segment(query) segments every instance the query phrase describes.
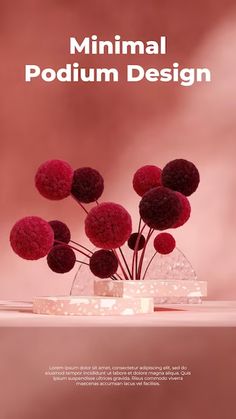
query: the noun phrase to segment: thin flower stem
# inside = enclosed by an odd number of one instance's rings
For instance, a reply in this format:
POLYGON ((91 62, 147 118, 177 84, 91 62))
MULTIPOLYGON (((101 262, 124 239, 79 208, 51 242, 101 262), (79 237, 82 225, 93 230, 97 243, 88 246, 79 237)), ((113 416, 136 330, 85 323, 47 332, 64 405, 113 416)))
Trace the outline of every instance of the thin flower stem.
POLYGON ((137 279, 137 276, 135 274, 135 261, 137 256, 139 243, 140 238, 146 226, 146 224, 144 224, 144 225, 140 230, 138 234, 137 241, 136 239, 135 247, 133 252, 132 267, 131 271, 132 273, 132 277, 133 279, 137 279))
POLYGON ((111 279, 118 280, 123 280, 121 276, 116 272, 115 274, 110 277, 111 279))
POLYGON ((148 270, 153 260, 157 253, 158 252, 155 252, 148 263, 143 276, 142 279, 144 280, 146 276, 148 270))
MULTIPOLYGON (((138 267, 138 261, 139 251, 138 248, 135 256, 135 279, 137 279, 138 267)), ((138 235, 139 233, 141 228, 141 224, 142 220, 140 216, 138 227, 138 235)), ((139 239, 140 241, 140 238, 139 239)))
POLYGON ((71 196, 80 206, 86 213, 87 215, 89 212, 81 202, 76 199, 76 197, 71 194, 71 196))
POLYGON ((132 275, 127 262, 123 252, 121 248, 119 248, 120 253, 125 264, 127 270, 130 277, 130 279, 132 279, 132 275))
POLYGON ((86 265, 90 266, 89 265, 89 264, 85 262, 80 260, 76 260, 76 262, 86 265))
POLYGON ((136 279, 140 279, 141 278, 141 274, 143 262, 146 248, 152 234, 153 234, 154 230, 150 228, 149 232, 146 239, 142 252, 139 263, 138 272, 138 276, 137 274, 138 278, 136 279))
POLYGON ((125 279, 127 280, 129 279, 125 271, 118 255, 115 249, 112 250, 116 257, 121 270, 123 274, 125 279))
POLYGON ((91 250, 84 246, 72 240, 70 240, 70 242, 82 248, 92 254, 94 253, 91 251, 91 250))
POLYGON ((81 250, 64 242, 58 240, 54 240, 56 243, 61 244, 67 246, 80 253, 89 258, 92 256, 88 255, 81 250))
POLYGON ((140 216, 138 228, 138 234, 140 232, 141 226, 141 222, 142 220, 140 216))

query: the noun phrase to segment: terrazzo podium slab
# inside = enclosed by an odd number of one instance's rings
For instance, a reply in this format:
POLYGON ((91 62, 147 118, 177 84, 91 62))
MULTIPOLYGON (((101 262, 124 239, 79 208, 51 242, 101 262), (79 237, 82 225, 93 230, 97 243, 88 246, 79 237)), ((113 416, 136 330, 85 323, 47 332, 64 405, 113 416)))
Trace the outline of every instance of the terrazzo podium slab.
POLYGON ((202 297, 207 296, 207 281, 191 280, 119 280, 105 280, 96 280, 94 283, 94 294, 99 296, 122 297, 126 298, 143 297, 153 297, 156 304, 162 304, 166 303, 170 304, 189 303, 193 304, 201 302, 202 297))
POLYGON ((63 316, 57 315, 51 316, 36 314, 32 313, 32 301, 15 301, 5 300, 0 302, 0 327, 67 327, 90 328, 103 328, 152 327, 232 327, 236 327, 236 301, 203 301, 202 304, 186 305, 160 305, 152 314, 143 314, 127 316, 118 315, 102 316, 63 316))
POLYGON ((98 315, 102 316, 109 315, 129 315, 153 313, 154 309, 153 298, 140 298, 136 297, 131 299, 111 297, 89 296, 67 296, 63 297, 59 297, 38 297, 33 300, 33 312, 36 314, 59 315, 72 316, 87 316, 98 315))

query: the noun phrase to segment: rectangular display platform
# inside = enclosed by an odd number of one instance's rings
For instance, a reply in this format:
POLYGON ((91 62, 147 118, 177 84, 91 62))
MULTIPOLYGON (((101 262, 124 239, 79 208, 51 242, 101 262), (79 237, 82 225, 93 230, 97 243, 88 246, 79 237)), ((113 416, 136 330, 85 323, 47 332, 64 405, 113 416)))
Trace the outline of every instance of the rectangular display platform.
POLYGON ((171 304, 186 303, 197 303, 201 302, 201 298, 207 296, 207 281, 191 280, 117 280, 113 280, 106 279, 102 280, 94 280, 94 295, 104 296, 129 298, 140 297, 153 297, 155 304, 162 304, 167 303, 171 304))
POLYGON ((127 316, 54 316, 46 316, 32 313, 32 302, 0 301, 0 327, 90 327, 158 327, 236 327, 236 301, 205 301, 201 304, 196 305, 161 305, 156 308, 154 313, 150 314, 127 316))
POLYGON ((33 312, 37 314, 72 316, 92 316, 97 315, 101 316, 112 315, 136 315, 140 314, 153 313, 154 309, 154 305, 153 298, 139 298, 137 297, 128 299, 116 297, 86 296, 59 296, 57 297, 38 297, 33 300, 33 312))

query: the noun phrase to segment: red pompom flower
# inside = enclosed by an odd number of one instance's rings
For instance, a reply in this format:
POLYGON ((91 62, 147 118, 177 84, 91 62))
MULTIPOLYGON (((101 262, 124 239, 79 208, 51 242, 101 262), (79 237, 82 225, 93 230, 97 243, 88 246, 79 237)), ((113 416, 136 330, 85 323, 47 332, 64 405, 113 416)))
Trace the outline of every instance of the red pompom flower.
POLYGON ((38 169, 35 176, 35 183, 36 187, 42 196, 48 199, 53 200, 60 200, 65 198, 70 195, 73 175, 73 171, 71 167, 67 162, 59 160, 49 160, 42 164, 38 169))
POLYGON ((190 196, 194 192, 195 192, 199 184, 200 180, 200 176, 198 170, 195 165, 191 162, 184 159, 177 159, 168 163, 164 168, 162 172, 162 185, 176 191, 180 192, 186 196, 190 196))
POLYGON ((25 259, 30 260, 36 260, 45 256, 46 256, 50 249, 53 245, 54 239, 54 234, 52 229, 48 222, 39 217, 35 216, 28 216, 18 221, 13 227, 10 234, 10 241, 12 248, 16 254, 25 259))
POLYGON ((133 187, 137 194, 141 196, 143 196, 146 192, 155 187, 157 187, 161 185, 161 169, 156 166, 152 165, 145 165, 136 171, 133 178, 133 187))
POLYGON ((134 250, 137 242, 138 237, 140 238, 139 239, 137 251, 142 250, 145 244, 145 238, 141 233, 140 237, 139 237, 139 233, 132 233, 128 240, 128 247, 133 250, 134 250))
POLYGON ((151 228, 159 230, 164 230, 170 228, 178 219, 180 215, 182 210, 182 206, 179 198, 176 193, 167 188, 163 187, 158 187, 152 189, 145 194, 141 200, 139 206, 140 215, 143 221, 151 228))
POLYGON ((51 270, 57 273, 66 273, 70 271, 74 266, 76 261, 76 257, 74 252, 69 246, 65 245, 57 245, 52 248, 48 254, 47 259, 48 266, 49 266, 51 270))
POLYGON ((106 202, 92 208, 86 218, 85 223, 85 231, 87 236, 94 245, 103 249, 113 249, 117 248, 121 246, 126 242, 130 235, 132 230, 132 223, 131 218, 129 214, 125 208, 118 204, 109 202, 106 202))
POLYGON ((89 264, 90 269, 92 273, 96 276, 100 278, 108 278, 115 274, 118 268, 118 261, 115 255, 112 251, 102 249, 93 253, 93 254, 90 259, 89 264))
POLYGON ((172 227, 172 228, 176 228, 181 226, 185 224, 188 220, 190 218, 191 210, 191 206, 189 201, 187 197, 179 192, 175 192, 179 198, 181 202, 182 208, 182 210, 179 217, 177 221, 172 227))
POLYGON ((51 220, 53 221, 49 221, 49 223, 52 228, 54 232, 54 245, 57 245, 57 241, 67 243, 65 244, 69 243, 69 242, 71 238, 71 234, 69 229, 66 224, 58 220, 51 220))
POLYGON ((167 233, 161 233, 157 235, 154 240, 154 247, 157 252, 161 254, 167 254, 171 253, 174 249, 176 245, 175 239, 174 238, 171 234, 167 233))
POLYGON ((104 188, 104 182, 103 178, 98 171, 89 167, 84 167, 78 169, 74 171, 72 186, 71 193, 79 202, 86 203, 90 203, 95 201, 99 199, 103 192, 104 188))

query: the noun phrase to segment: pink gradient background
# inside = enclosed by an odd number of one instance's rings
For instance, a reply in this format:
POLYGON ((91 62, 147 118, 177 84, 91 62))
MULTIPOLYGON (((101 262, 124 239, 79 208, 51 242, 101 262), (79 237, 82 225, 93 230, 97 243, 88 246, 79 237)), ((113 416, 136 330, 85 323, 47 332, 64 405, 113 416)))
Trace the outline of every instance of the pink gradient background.
POLYGON ((1 90, 1 248, 1 269, 0 298, 30 298, 34 295, 68 293, 73 276, 73 272, 62 277, 48 271, 45 261, 29 262, 19 259, 11 250, 8 242, 9 230, 15 221, 25 215, 38 215, 49 219, 60 218, 71 226, 74 238, 83 241, 83 214, 70 199, 60 202, 45 201, 34 188, 34 173, 41 162, 51 158, 65 159, 75 168, 86 165, 94 166, 105 176, 106 188, 104 199, 118 201, 125 205, 134 215, 136 222, 138 198, 132 191, 131 182, 133 172, 143 164, 156 164, 162 166, 171 159, 181 157, 194 161, 200 170, 202 179, 199 190, 191 199, 193 209, 191 221, 182 229, 176 232, 178 246, 184 251, 194 266, 200 279, 209 281, 209 299, 236 299, 235 272, 235 185, 236 118, 235 48, 236 36, 234 0, 189 2, 185 0, 177 1, 99 1, 34 1, 24 0, 14 3, 2 0, 1 5, 1 56, 2 62, 0 70, 1 90), (214 78, 211 84, 200 84, 185 89, 176 85, 155 83, 81 84, 44 83, 39 81, 30 84, 24 83, 24 64, 35 63, 44 66, 60 67, 68 62, 77 60, 82 64, 124 67, 128 63, 139 63, 149 67, 167 66, 175 60, 186 66, 210 67, 214 78), (158 39, 161 34, 168 35, 168 55, 164 57, 79 56, 71 59, 69 52, 69 36, 81 37, 93 34, 108 39, 119 33, 124 39, 158 39))
MULTIPOLYGON (((156 164, 162 166, 170 159, 181 157, 194 161, 200 170, 202 180, 198 193, 191 198, 193 210, 191 221, 176 233, 178 244, 194 265, 200 279, 209 281, 209 299, 236 299, 235 270, 235 186, 236 118, 235 45, 236 41, 235 0, 162 1, 158 0, 95 1, 65 0, 24 0, 12 2, 0 0, 1 24, 1 137, 0 169, 1 181, 1 239, 0 250, 1 266, 0 299, 9 298, 27 299, 35 295, 65 294, 69 291, 73 273, 63 276, 50 273, 44 260, 33 263, 21 260, 11 251, 8 241, 9 231, 15 221, 25 215, 39 215, 47 219, 60 218, 71 226, 74 237, 83 240, 83 214, 69 198, 62 203, 46 201, 34 189, 33 179, 35 171, 42 161, 52 158, 67 159, 75 168, 86 165, 94 166, 105 176, 106 188, 104 199, 122 202, 137 217, 138 198, 131 190, 132 173, 142 164, 156 164), (125 39, 155 39, 165 33, 168 37, 168 57, 77 57, 81 64, 124 67, 128 63, 136 62, 151 67, 167 66, 175 61, 187 66, 211 67, 213 77, 212 83, 183 88, 169 84, 141 83, 98 84, 24 83, 25 63, 37 63, 42 66, 62 66, 71 60, 69 53, 69 36, 81 37, 94 34, 108 39, 118 33, 125 39)), ((0 419, 102 418, 133 418, 230 419, 235 417, 234 374, 235 368, 235 329, 139 328, 93 329, 71 328, 47 329, 1 328, 0 369, 4 389, 1 393, 0 408, 0 419), (49 363, 95 363, 148 364, 184 362, 194 371, 193 379, 180 386, 165 387, 136 391, 82 391, 47 383, 41 374, 49 363)))

